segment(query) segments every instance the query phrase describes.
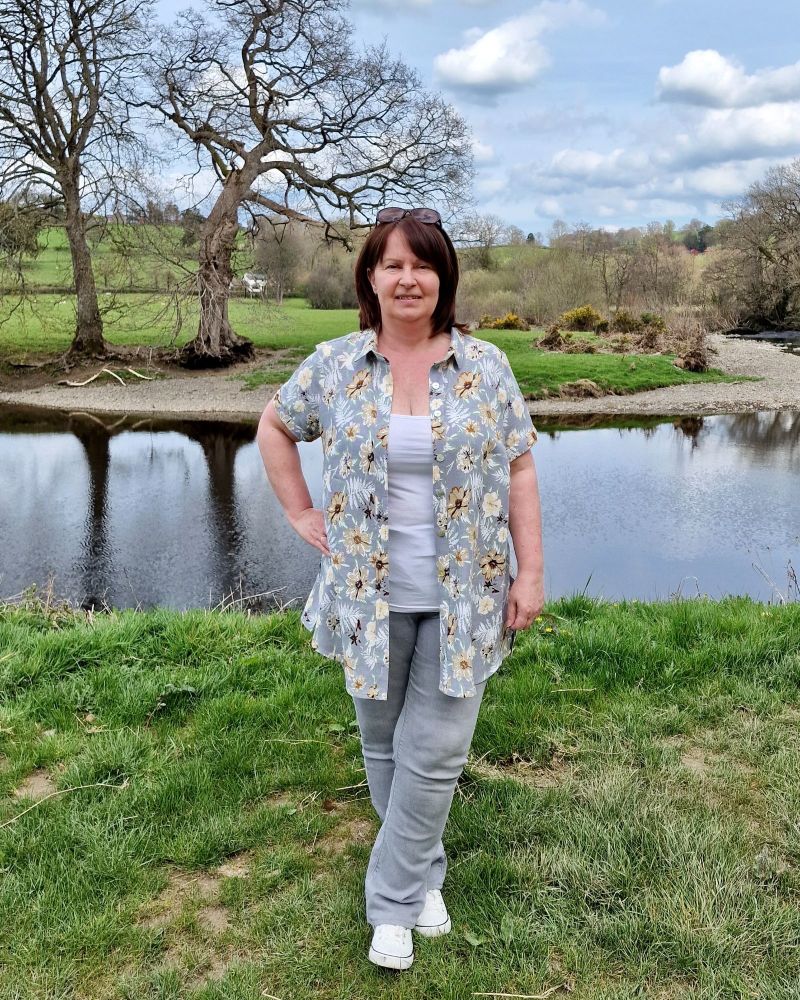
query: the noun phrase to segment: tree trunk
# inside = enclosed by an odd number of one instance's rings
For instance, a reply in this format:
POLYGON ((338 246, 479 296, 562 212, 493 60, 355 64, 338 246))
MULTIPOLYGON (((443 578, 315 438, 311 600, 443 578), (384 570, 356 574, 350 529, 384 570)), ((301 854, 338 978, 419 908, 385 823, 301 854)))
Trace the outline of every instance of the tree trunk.
POLYGON ((185 367, 194 368, 224 367, 254 357, 254 349, 251 341, 236 334, 230 324, 228 316, 229 289, 232 278, 231 258, 238 229, 237 211, 241 200, 234 185, 226 185, 201 230, 199 265, 197 280, 200 309, 199 329, 195 338, 182 349, 181 362, 185 367))
POLYGON ((90 251, 86 237, 84 220, 80 205, 77 181, 67 177, 61 183, 65 206, 65 227, 71 254, 77 302, 77 320, 75 334, 68 354, 92 357, 106 357, 107 345, 103 336, 103 324, 100 313, 90 251))

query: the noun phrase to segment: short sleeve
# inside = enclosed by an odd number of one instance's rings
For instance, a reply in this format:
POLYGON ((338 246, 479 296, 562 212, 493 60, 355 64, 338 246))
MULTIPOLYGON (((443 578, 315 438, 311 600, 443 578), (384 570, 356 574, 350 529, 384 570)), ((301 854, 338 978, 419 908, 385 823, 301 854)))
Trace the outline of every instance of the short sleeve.
POLYGON ((308 442, 315 440, 321 436, 320 412, 322 393, 322 360, 317 350, 299 365, 287 382, 283 384, 273 398, 274 408, 281 420, 297 439, 308 442))
POLYGON ((501 352, 500 358, 503 376, 501 386, 505 391, 505 408, 503 416, 503 439, 510 462, 530 449, 539 438, 525 400, 505 354, 501 352))

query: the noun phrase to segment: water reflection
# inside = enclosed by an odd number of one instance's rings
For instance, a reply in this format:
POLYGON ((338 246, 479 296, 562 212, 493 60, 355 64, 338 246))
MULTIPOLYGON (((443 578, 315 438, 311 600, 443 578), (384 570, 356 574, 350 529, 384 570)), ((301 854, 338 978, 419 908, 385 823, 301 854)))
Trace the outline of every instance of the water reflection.
MULTIPOLYGON (((252 606, 302 605, 318 568, 318 553, 291 531, 269 486, 254 440, 255 424, 120 419, 7 408, 0 411, 0 596, 12 596, 34 582, 41 586, 53 574, 56 592, 86 605, 210 607, 229 597, 251 597, 252 606)), ((535 452, 542 496, 548 598, 581 590, 611 598, 664 599, 674 592, 746 593, 765 601, 788 591, 790 559, 800 563, 800 520, 797 503, 800 468, 800 413, 763 412, 711 417, 657 417, 611 421, 606 417, 561 417, 556 425, 537 420, 540 437, 535 452)), ((319 442, 298 449, 314 503, 320 503, 322 451, 319 442)))
POLYGON ((726 335, 739 339, 771 343, 779 347, 784 351, 791 354, 800 355, 800 331, 762 331, 756 332, 743 329, 729 331, 726 335))

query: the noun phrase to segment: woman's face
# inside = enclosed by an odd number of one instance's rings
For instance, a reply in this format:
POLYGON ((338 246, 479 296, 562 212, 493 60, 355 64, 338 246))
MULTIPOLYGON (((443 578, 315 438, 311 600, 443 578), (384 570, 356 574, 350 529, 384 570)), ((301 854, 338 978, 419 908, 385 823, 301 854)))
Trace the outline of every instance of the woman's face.
POLYGON ((368 275, 379 301, 382 322, 420 323, 431 318, 438 304, 440 278, 431 264, 416 257, 401 232, 395 228, 386 241, 383 257, 368 275))

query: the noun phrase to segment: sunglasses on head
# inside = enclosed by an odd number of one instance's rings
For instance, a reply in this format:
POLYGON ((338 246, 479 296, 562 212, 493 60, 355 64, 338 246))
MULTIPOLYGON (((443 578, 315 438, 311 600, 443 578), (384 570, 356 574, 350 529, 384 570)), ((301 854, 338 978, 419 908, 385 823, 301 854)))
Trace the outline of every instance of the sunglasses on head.
POLYGON ((405 209, 398 207, 389 207, 381 209, 377 214, 376 219, 376 224, 397 222, 409 215, 418 221, 427 224, 432 224, 441 227, 441 216, 436 210, 428 208, 421 208, 405 209))

